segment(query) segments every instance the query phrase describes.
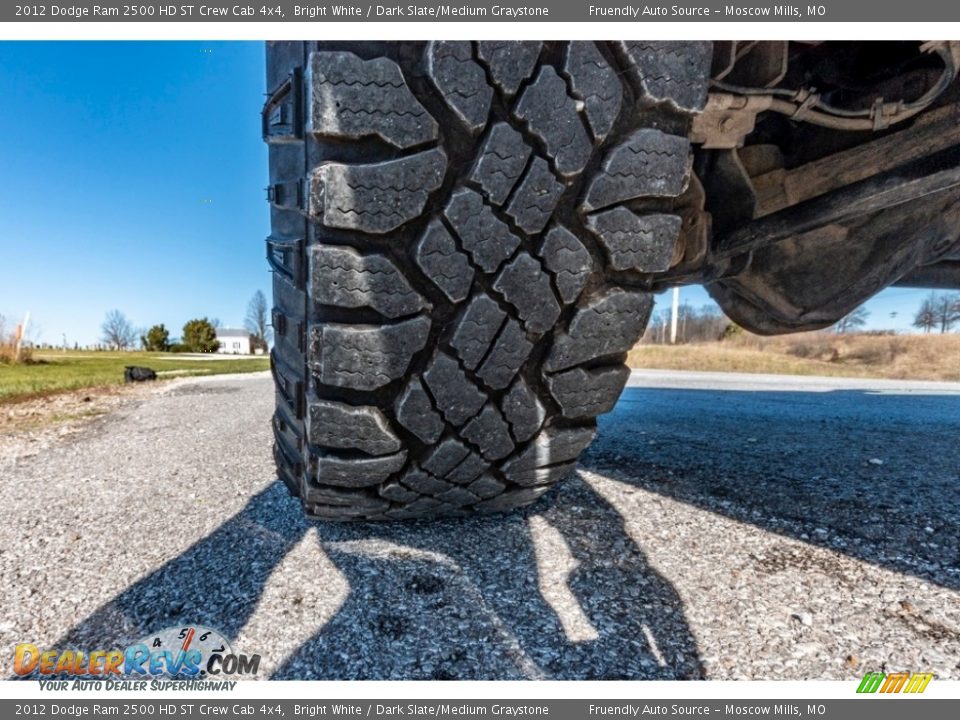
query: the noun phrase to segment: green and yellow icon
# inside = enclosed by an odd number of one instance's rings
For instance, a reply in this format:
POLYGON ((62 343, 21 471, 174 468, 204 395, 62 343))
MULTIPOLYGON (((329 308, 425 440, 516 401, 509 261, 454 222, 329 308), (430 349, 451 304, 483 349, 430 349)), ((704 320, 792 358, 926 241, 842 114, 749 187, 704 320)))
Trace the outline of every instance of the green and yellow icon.
POLYGON ((901 672, 886 674, 882 672, 868 672, 864 676, 856 692, 869 694, 878 692, 884 694, 897 693, 916 694, 923 693, 933 676, 932 673, 913 673, 901 672))

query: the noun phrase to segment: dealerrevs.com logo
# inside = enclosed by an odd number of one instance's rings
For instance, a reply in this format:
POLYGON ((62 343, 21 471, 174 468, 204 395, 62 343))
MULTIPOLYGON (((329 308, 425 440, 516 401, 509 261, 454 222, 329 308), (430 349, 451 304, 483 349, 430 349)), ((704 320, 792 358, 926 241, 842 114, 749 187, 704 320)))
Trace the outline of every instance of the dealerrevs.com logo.
POLYGON ((123 649, 99 649, 88 651, 73 649, 43 649, 32 643, 19 643, 14 650, 14 675, 21 678, 40 680, 42 689, 56 690, 71 689, 105 689, 130 690, 159 689, 231 689, 237 679, 254 677, 259 670, 260 656, 234 652, 226 638, 219 631, 199 626, 177 626, 149 635, 123 649))

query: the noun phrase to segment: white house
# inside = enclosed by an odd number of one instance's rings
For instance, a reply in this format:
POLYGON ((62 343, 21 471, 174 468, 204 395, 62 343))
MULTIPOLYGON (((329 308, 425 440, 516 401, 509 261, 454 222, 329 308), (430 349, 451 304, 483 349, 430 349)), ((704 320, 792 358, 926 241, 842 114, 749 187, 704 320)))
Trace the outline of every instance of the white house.
POLYGON ((216 335, 219 344, 218 353, 229 354, 238 354, 249 355, 251 351, 249 332, 245 330, 225 328, 217 328, 216 335))

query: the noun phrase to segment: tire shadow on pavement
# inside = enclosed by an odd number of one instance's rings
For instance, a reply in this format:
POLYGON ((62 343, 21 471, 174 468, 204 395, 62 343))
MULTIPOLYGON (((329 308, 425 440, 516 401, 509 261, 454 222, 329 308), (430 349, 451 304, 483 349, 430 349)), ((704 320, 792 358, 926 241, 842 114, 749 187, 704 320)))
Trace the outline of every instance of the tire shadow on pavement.
POLYGON ((290 497, 281 481, 277 480, 251 498, 242 510, 184 552, 128 587, 88 616, 57 641, 54 647, 121 647, 167 627, 181 625, 201 625, 219 630, 229 640, 235 639, 250 617, 272 572, 310 527, 297 502, 290 497))
POLYGON ((670 679, 703 677, 696 644, 687 623, 682 602, 674 588, 648 564, 645 555, 627 535, 620 514, 576 476, 529 509, 506 515, 415 523, 317 524, 322 549, 346 577, 351 591, 340 611, 275 672, 274 679, 670 679))
MULTIPOLYGON (((52 647, 121 647, 169 626, 198 624, 219 630, 231 642, 239 636, 253 614, 268 582, 288 553, 315 527, 321 548, 348 583, 346 599, 332 618, 301 646, 286 648, 273 679, 636 679, 701 678, 703 674, 696 643, 687 624, 683 604, 675 589, 647 563, 646 556, 626 534, 622 516, 578 478, 573 477, 528 510, 508 514, 430 522, 341 524, 307 521, 279 480, 252 497, 245 507, 206 537, 103 604, 59 639, 52 647)), ((319 574, 306 578, 321 588, 332 579, 319 574)), ((276 623, 290 622, 291 616, 277 616, 276 623)), ((315 618, 307 607, 302 618, 315 618)))
POLYGON ((601 418, 597 439, 581 458, 581 468, 669 498, 952 589, 960 589, 960 493, 960 396, 880 393, 858 390, 834 390, 827 392, 704 390, 661 388, 627 388, 613 412, 601 418))

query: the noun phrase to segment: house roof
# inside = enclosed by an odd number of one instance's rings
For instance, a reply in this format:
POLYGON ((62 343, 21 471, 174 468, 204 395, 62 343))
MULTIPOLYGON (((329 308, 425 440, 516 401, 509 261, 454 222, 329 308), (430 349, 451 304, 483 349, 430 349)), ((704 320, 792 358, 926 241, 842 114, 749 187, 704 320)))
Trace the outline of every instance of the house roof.
POLYGON ((249 332, 241 329, 220 328, 216 330, 216 336, 219 338, 249 338, 249 332))

